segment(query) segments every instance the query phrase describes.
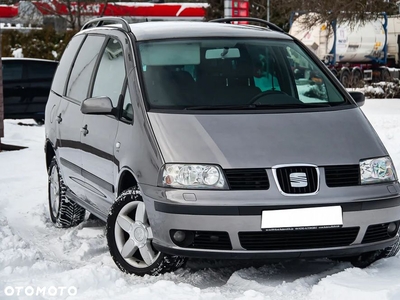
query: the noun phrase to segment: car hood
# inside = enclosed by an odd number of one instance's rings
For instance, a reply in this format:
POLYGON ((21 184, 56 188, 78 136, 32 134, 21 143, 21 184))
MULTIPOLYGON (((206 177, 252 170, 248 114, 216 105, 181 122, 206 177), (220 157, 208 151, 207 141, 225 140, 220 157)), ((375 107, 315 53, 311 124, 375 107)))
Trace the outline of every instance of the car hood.
POLYGON ((185 163, 202 163, 217 164, 225 168, 252 168, 269 167, 282 164, 306 163, 318 165, 357 164, 360 159, 387 155, 387 151, 370 124, 359 108, 331 111, 307 112, 295 113, 271 113, 263 114, 259 113, 243 114, 188 114, 148 113, 153 130, 163 156, 166 163, 174 162, 185 163))

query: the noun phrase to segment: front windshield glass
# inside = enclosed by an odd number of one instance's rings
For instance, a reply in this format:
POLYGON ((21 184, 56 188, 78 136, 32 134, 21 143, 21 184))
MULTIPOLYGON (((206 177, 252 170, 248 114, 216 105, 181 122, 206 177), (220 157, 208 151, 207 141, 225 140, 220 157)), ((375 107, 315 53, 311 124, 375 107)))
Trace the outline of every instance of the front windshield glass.
POLYGON ((308 56, 305 52, 292 41, 287 41, 260 39, 195 39, 191 40, 177 40, 142 42, 139 47, 141 66, 149 109, 231 109, 278 108, 327 107, 346 103, 343 97, 315 63, 308 56))

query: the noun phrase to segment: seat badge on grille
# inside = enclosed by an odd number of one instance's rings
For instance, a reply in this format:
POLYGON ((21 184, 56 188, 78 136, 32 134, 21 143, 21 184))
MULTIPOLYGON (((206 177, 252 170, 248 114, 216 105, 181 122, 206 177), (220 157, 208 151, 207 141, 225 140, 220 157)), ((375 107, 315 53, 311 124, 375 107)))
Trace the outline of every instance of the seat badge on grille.
POLYGON ((296 188, 306 187, 308 185, 306 173, 300 172, 295 172, 297 173, 292 173, 289 175, 291 187, 296 188))

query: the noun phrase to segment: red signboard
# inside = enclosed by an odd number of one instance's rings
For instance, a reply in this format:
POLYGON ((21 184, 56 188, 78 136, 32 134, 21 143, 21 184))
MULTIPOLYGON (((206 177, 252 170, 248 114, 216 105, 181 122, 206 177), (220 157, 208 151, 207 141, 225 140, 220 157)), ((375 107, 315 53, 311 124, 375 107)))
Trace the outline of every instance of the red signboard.
POLYGON ((206 3, 162 3, 162 4, 138 2, 125 2, 103 3, 81 4, 79 10, 77 2, 71 2, 70 11, 66 5, 58 2, 39 2, 31 1, 43 15, 67 15, 71 13, 75 14, 80 10, 80 15, 94 15, 132 17, 161 17, 172 18, 181 17, 204 18, 205 12, 205 7, 209 5, 206 3))
POLYGON ((248 17, 249 15, 249 3, 248 1, 238 0, 232 0, 232 17, 248 17))
MULTIPOLYGON (((172 18, 178 18, 196 19, 200 20, 204 18, 205 14, 205 8, 209 5, 206 3, 161 3, 129 2, 98 3, 86 4, 80 4, 80 9, 78 9, 78 2, 71 2, 70 9, 63 3, 55 1, 48 2, 32 1, 32 2, 41 14, 45 16, 77 14, 78 12, 82 15, 91 16, 109 16, 132 17, 144 18, 147 17, 158 17, 167 19, 172 18)), ((18 16, 18 4, 16 5, 0 5, 0 18, 7 19, 11 19, 18 16)))
POLYGON ((9 18, 13 18, 18 16, 18 6, 16 5, 0 5, 0 18, 5 18, 5 19, 9 18))

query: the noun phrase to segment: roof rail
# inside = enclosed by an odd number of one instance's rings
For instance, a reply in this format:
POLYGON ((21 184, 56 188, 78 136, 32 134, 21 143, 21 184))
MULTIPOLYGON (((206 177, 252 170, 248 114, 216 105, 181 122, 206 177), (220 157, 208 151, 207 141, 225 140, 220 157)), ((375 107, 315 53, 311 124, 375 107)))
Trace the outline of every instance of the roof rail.
POLYGON ((131 28, 126 20, 120 17, 101 17, 99 18, 95 18, 87 22, 82 26, 81 31, 89 28, 96 27, 113 24, 121 24, 124 31, 129 32, 131 32, 131 28))
POLYGON ((273 23, 270 22, 262 19, 250 17, 229 17, 227 18, 223 18, 210 20, 209 22, 228 23, 230 23, 236 21, 244 21, 261 23, 262 24, 267 25, 268 28, 274 31, 277 31, 281 32, 286 33, 285 31, 273 23))

